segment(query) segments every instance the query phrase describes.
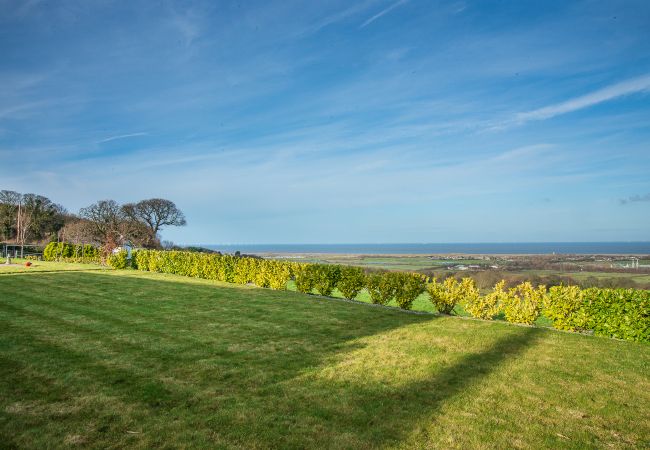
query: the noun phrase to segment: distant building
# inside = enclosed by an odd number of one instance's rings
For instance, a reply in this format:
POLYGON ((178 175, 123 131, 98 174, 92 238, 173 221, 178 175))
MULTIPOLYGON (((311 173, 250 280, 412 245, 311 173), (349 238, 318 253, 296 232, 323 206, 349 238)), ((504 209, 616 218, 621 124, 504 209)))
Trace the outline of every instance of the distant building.
POLYGON ((128 240, 124 242, 122 246, 117 247, 113 249, 113 254, 116 254, 123 250, 127 251, 127 259, 131 259, 132 255, 133 246, 131 242, 131 241, 128 240))

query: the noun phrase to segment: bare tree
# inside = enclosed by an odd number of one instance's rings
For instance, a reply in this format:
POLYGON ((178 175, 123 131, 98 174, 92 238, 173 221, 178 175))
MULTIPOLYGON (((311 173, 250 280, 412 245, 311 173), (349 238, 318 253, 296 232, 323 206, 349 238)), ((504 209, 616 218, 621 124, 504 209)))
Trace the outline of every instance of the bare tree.
POLYGON ((22 204, 18 206, 17 219, 17 229, 16 242, 20 244, 21 248, 21 257, 25 256, 24 255, 24 246, 33 222, 33 213, 22 204))
POLYGON ((119 204, 113 200, 101 200, 87 207, 81 209, 79 214, 81 218, 86 219, 91 225, 94 237, 103 244, 109 240, 116 241, 121 233, 120 226, 125 221, 125 216, 123 211, 119 204))
POLYGON ((102 200, 80 210, 80 217, 88 222, 93 238, 108 247, 121 245, 127 240, 131 240, 134 244, 146 247, 158 247, 159 243, 155 235, 151 233, 148 225, 143 221, 137 220, 126 205, 122 207, 116 202, 112 200, 102 200))
POLYGON ((153 237, 157 236, 158 232, 165 226, 182 226, 186 225, 186 220, 181 210, 177 208, 174 202, 165 199, 153 198, 154 199, 143 200, 137 203, 124 205, 123 209, 126 215, 133 219, 141 222, 147 225, 153 237))
POLYGON ((78 244, 86 243, 87 244, 100 245, 101 243, 96 237, 93 224, 87 220, 81 220, 77 219, 75 222, 70 221, 60 230, 59 235, 61 240, 78 244))

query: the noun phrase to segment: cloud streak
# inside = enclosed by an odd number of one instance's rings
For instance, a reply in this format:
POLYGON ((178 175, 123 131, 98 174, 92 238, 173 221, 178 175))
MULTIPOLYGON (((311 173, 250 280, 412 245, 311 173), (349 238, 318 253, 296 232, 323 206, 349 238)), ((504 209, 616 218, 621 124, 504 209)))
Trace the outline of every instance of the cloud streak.
POLYGON ((641 92, 650 91, 650 73, 640 77, 631 79, 611 85, 588 94, 565 101, 530 111, 517 114, 515 120, 518 125, 530 121, 544 120, 586 108, 621 97, 641 92))
POLYGON ((361 24, 359 28, 363 28, 369 25, 380 18, 394 9, 406 3, 409 0, 400 0, 386 8, 378 13, 374 15, 361 24))
POLYGON ((120 135, 112 136, 104 139, 97 142, 99 144, 113 141, 123 139, 134 137, 142 136, 146 136, 149 134, 145 132, 136 132, 138 133, 133 133, 120 135))
POLYGON ((325 17, 316 23, 301 31, 300 35, 307 35, 316 33, 322 29, 334 24, 341 22, 357 14, 358 14, 377 2, 377 0, 368 0, 363 2, 357 3, 348 8, 325 17))

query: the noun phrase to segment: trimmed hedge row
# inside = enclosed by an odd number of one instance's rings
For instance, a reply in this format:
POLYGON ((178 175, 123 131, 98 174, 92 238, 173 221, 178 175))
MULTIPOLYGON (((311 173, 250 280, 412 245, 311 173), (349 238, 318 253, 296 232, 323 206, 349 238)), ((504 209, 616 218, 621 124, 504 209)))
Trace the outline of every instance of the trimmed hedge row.
MULTIPOLYGON (((260 287, 267 287, 278 290, 285 290, 290 279, 294 279, 298 291, 304 293, 315 293, 329 297, 337 288, 346 299, 355 299, 364 287, 368 289, 374 303, 386 304, 394 299, 403 309, 410 309, 414 300, 426 289, 426 277, 418 274, 390 272, 366 275, 362 269, 357 267, 323 264, 310 264, 225 255, 178 251, 137 250, 133 252, 131 267, 143 271, 160 272, 233 283, 246 284, 252 283, 260 287)), ((127 268, 126 252, 118 252, 107 259, 108 265, 115 268, 127 268)))
MULTIPOLYGON (((502 312, 507 321, 514 323, 533 324, 541 314, 552 321, 554 328, 568 331, 589 332, 596 335, 634 341, 650 342, 650 290, 595 288, 582 289, 576 286, 555 286, 547 290, 545 286, 533 287, 532 283, 526 282, 508 290, 504 289, 505 281, 497 283, 491 293, 484 296, 479 295, 471 279, 465 277, 460 284, 465 283, 469 286, 465 290, 443 289, 446 295, 453 298, 450 302, 462 304, 465 310, 475 317, 490 320, 502 312)), ((428 286, 430 295, 436 305, 430 290, 434 284, 428 286)), ((442 285, 447 286, 448 278, 442 285)))
POLYGON ((178 251, 137 250, 129 261, 124 251, 110 256, 106 262, 117 269, 131 267, 138 270, 173 274, 240 284, 253 284, 278 290, 285 290, 289 281, 293 278, 298 292, 330 296, 336 288, 346 299, 354 299, 365 287, 373 303, 385 305, 394 300, 402 309, 410 309, 414 301, 426 290, 430 300, 439 312, 450 315, 458 303, 473 317, 490 320, 501 314, 511 323, 533 324, 542 313, 553 322, 554 328, 573 331, 591 332, 597 335, 637 341, 650 341, 650 291, 592 288, 583 290, 575 286, 552 287, 548 292, 545 286, 535 287, 527 281, 507 290, 504 281, 497 283, 489 294, 481 295, 472 278, 457 279, 450 277, 440 282, 419 274, 402 272, 366 273, 361 268, 348 266, 300 263, 225 255, 178 251))
POLYGON ((95 263, 101 263, 101 253, 99 248, 88 244, 82 246, 74 244, 62 242, 50 242, 45 248, 43 252, 43 259, 46 261, 82 262, 95 263))
MULTIPOLYGON (((253 283, 261 287, 268 287, 278 290, 284 290, 293 273, 293 264, 288 262, 236 256, 193 252, 175 251, 138 250, 133 252, 131 260, 133 268, 143 271, 159 272, 233 283, 244 284, 253 283)), ((120 252, 115 255, 117 257, 126 252, 120 252)), ((112 266, 110 258, 107 263, 112 266)))
POLYGON ((545 310, 545 315, 553 320, 555 328, 571 331, 592 331, 597 335, 635 341, 650 341, 650 291, 630 289, 610 289, 590 288, 582 290, 573 286, 550 287, 548 299, 545 310))

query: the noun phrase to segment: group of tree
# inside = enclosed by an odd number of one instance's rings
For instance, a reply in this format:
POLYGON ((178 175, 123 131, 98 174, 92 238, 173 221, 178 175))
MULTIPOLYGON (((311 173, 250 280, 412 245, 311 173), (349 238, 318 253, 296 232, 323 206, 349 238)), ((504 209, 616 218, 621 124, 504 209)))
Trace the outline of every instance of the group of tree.
POLYGON ((101 200, 81 209, 78 214, 71 214, 62 206, 41 195, 20 193, 3 189, 0 193, 0 240, 21 245, 28 243, 44 243, 57 240, 75 243, 85 243, 98 245, 111 249, 128 241, 139 247, 152 248, 160 248, 160 231, 167 226, 182 226, 186 224, 184 214, 172 201, 158 198, 143 200, 136 203, 120 204, 113 200, 101 200))
POLYGON ((62 228, 70 216, 62 206, 54 203, 46 197, 34 194, 22 194, 7 190, 0 190, 0 237, 3 241, 14 242, 18 244, 23 244, 30 241, 39 241, 48 240, 62 228))
POLYGON ((114 247, 121 244, 127 240, 138 246, 148 248, 161 248, 159 232, 166 226, 183 226, 187 224, 183 213, 172 201, 158 198, 152 198, 135 203, 119 204, 113 200, 101 200, 80 210, 79 216, 80 220, 63 231, 67 234, 79 234, 94 240, 107 247, 114 247))

